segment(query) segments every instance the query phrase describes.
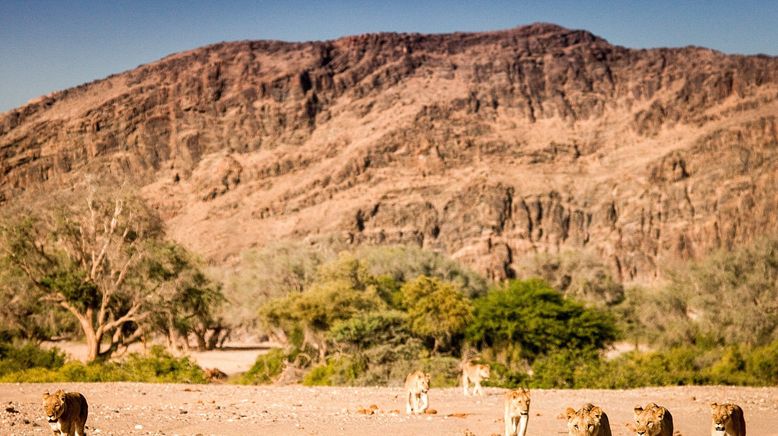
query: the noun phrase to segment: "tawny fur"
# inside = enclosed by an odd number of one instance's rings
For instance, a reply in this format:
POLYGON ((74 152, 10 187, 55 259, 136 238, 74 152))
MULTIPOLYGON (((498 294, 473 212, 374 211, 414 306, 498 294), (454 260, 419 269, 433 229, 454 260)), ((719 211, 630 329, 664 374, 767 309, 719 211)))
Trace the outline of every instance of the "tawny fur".
POLYGON ((490 367, 485 364, 476 364, 468 361, 462 362, 462 382, 465 397, 469 395, 469 383, 472 382, 474 386, 473 389, 473 394, 484 395, 484 391, 481 385, 481 381, 490 378, 490 367))
POLYGON ((649 403, 645 408, 638 406, 634 408, 634 414, 635 424, 634 429, 637 436, 673 436, 673 418, 669 411, 665 408, 653 403, 649 403))
POLYGON ((711 436, 746 436, 746 426, 742 409, 737 405, 729 403, 723 404, 711 403, 711 409, 712 415, 711 436))
POLYGON ((520 388, 506 393, 505 398, 504 425, 505 423, 505 436, 526 436, 529 414, 530 400, 530 393, 528 389, 520 388))
POLYGON ((429 406, 428 394, 431 376, 429 374, 419 370, 411 373, 406 378, 404 386, 407 393, 406 410, 407 414, 420 414, 425 412, 429 406))
POLYGON ((569 436, 612 436, 608 418, 604 411, 599 407, 589 404, 585 404, 582 408, 577 411, 569 407, 566 410, 567 423, 569 436))
POLYGON ((57 390, 53 395, 47 392, 43 394, 43 404, 46 417, 54 435, 63 436, 85 436, 85 426, 88 414, 88 405, 86 399, 81 393, 75 392, 70 392, 66 393, 62 390, 57 390))

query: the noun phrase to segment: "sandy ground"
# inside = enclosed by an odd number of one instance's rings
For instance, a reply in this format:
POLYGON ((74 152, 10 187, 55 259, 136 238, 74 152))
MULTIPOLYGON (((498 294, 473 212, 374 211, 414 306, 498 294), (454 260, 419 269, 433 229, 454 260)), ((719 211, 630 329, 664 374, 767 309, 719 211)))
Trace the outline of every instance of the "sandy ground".
MULTIPOLYGON (((393 435, 498 435, 502 428, 502 389, 488 389, 485 398, 464 397, 459 388, 431 389, 430 406, 438 411, 437 415, 411 416, 390 411, 403 409, 403 394, 400 388, 364 388, 252 387, 228 385, 162 385, 131 383, 106 383, 102 384, 0 384, 0 435, 32 435, 49 434, 48 425, 42 413, 41 392, 58 388, 83 392, 89 401, 89 434, 134 435, 146 434, 155 435, 393 435), (378 406, 377 413, 369 416, 358 413, 358 408, 378 406)), ((676 433, 684 436, 709 435, 709 403, 731 401, 740 404, 745 413, 750 436, 778 436, 778 388, 687 387, 627 390, 537 390, 533 392, 528 435, 566 435, 565 421, 559 417, 566 406, 578 407, 588 401, 601 405, 609 416, 614 435, 629 435, 625 425, 631 420, 633 406, 654 401, 669 408, 675 419, 676 433)))

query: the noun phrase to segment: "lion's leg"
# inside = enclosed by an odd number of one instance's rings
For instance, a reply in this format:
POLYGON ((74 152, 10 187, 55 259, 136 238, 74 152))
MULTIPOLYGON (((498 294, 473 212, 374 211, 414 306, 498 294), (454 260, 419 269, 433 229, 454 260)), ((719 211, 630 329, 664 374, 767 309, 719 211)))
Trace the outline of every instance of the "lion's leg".
POLYGON ((406 403, 406 410, 407 414, 411 414, 413 410, 412 409, 412 403, 411 405, 412 400, 412 396, 413 396, 412 392, 409 391, 406 403))
POLYGON ((421 413, 425 412, 428 408, 428 393, 425 392, 421 394, 420 399, 420 401, 424 404, 420 407, 421 413))
POLYGON ((526 436, 529 415, 520 415, 517 419, 515 425, 516 431, 518 436, 526 436))
POLYGON ((480 382, 481 381, 477 379, 474 383, 475 386, 473 390, 474 394, 477 393, 482 396, 484 395, 484 392, 481 386, 480 382))
POLYGON ((512 420, 510 414, 510 410, 508 404, 506 404, 504 411, 504 427, 505 431, 504 435, 507 436, 511 436, 513 435, 512 430, 513 425, 512 424, 512 420))
POLYGON ((468 396, 468 377, 466 373, 464 371, 462 377, 462 382, 463 386, 464 396, 468 396))

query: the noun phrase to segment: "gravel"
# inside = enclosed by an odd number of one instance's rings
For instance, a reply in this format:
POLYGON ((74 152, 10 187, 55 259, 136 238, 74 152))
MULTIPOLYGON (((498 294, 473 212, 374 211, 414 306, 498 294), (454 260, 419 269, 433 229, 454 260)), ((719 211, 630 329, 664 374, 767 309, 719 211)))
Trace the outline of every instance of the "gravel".
MULTIPOLYGON (((0 384, 0 435, 49 435, 50 430, 42 411, 41 396, 45 390, 52 392, 59 388, 84 393, 89 403, 88 434, 113 435, 415 435, 496 435, 502 431, 503 389, 488 388, 484 397, 464 397, 460 388, 431 389, 429 406, 437 411, 435 415, 406 416, 403 395, 401 388, 304 387, 300 386, 271 387, 122 383, 67 384, 0 384)), ((632 407, 653 401, 668 408, 673 414, 677 435, 709 435, 709 402, 736 402, 744 408, 749 434, 760 436, 778 436, 778 388, 698 387, 673 387, 627 390, 533 390, 528 435, 565 435, 566 426, 561 414, 567 406, 577 408, 587 401, 601 406, 609 416, 614 435, 628 435, 626 425, 632 418, 632 407)))

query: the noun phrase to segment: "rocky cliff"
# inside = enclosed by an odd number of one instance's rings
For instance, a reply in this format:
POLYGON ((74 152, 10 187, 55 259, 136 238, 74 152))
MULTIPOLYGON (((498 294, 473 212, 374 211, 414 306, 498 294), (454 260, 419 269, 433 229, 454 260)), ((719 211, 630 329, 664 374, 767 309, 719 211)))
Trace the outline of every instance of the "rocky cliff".
POLYGON ((664 263, 695 257, 717 247, 730 246, 778 231, 778 57, 733 56, 702 48, 634 50, 612 45, 591 33, 541 23, 498 32, 433 35, 407 34, 367 34, 323 42, 295 43, 252 41, 219 44, 173 55, 136 69, 41 98, 0 116, 0 202, 12 201, 25 191, 47 190, 88 173, 135 180, 164 217, 174 238, 218 263, 275 239, 339 240, 354 244, 412 243, 448 253, 496 279, 514 275, 517 262, 534 252, 585 249, 601 257, 622 280, 651 279, 664 263))

